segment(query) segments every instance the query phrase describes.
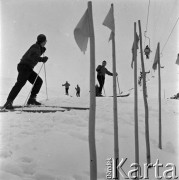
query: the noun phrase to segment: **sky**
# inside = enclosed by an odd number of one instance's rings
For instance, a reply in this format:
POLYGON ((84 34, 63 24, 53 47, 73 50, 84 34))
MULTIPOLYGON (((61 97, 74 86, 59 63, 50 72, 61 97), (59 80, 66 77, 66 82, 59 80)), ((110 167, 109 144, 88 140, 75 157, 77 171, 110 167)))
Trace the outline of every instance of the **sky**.
MULTIPOLYGON (((14 80, 10 88, 14 85, 17 75, 17 65, 23 55, 32 44, 36 42, 37 35, 42 33, 46 35, 47 39, 46 50, 45 54, 49 59, 46 64, 47 85, 49 90, 54 90, 60 94, 64 94, 64 89, 61 85, 67 81, 71 84, 70 90, 70 94, 74 95, 76 85, 79 84, 82 95, 89 94, 89 70, 90 66, 89 43, 85 55, 81 52, 76 43, 74 37, 74 29, 86 10, 88 1, 82 0, 0 0, 1 18, 1 30, 0 28, 1 39, 0 50, 1 58, 0 62, 1 70, 0 74, 1 80, 8 80, 9 78, 14 80)), ((163 49, 161 59, 161 64, 165 69, 161 69, 162 91, 166 93, 166 96, 170 96, 179 92, 178 80, 179 68, 175 63, 179 48, 178 34, 179 26, 179 22, 172 33, 165 47, 164 46, 179 15, 179 4, 178 0, 150 0, 148 23, 147 22, 147 16, 149 0, 116 0, 112 1, 98 0, 92 0, 95 41, 95 54, 96 68, 103 60, 107 60, 107 69, 112 72, 112 52, 111 41, 108 42, 110 30, 102 24, 110 8, 112 2, 114 5, 115 31, 116 51, 116 67, 118 74, 118 79, 121 91, 126 91, 133 87, 134 76, 131 67, 131 62, 132 56, 131 49, 133 41, 134 27, 134 22, 137 22, 137 33, 138 31, 138 20, 140 20, 142 29, 143 45, 149 45, 149 39, 144 37, 144 32, 147 28, 146 36, 150 38, 150 47, 152 51, 149 61, 145 59, 145 64, 146 70, 151 70, 151 72, 147 77, 149 81, 147 85, 151 96, 156 96, 158 89, 158 72, 151 69, 154 60, 157 43, 160 42, 161 50, 163 49), (152 78, 153 74, 156 77, 152 78)), ((112 77, 106 75, 106 80, 104 88, 107 95, 112 95, 112 77)), ((138 49, 138 75, 140 71, 140 54, 138 49)), ((41 62, 33 69, 38 73, 41 66, 41 62)), ((44 80, 44 68, 39 74, 44 80)), ((43 88, 46 87, 44 82, 43 88)))

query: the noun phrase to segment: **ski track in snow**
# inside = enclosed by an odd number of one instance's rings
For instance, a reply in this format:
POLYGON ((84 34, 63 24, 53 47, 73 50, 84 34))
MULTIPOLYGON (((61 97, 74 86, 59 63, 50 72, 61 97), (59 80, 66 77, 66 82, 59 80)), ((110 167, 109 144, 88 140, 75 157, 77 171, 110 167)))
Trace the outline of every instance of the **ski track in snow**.
MULTIPOLYGON (((88 136, 88 124, 89 110, 70 110, 70 111, 51 113, 28 113, 24 112, 20 114, 16 112, 1 113, 1 126, 0 137, 1 141, 0 154, 0 179, 5 180, 89 180, 89 159, 88 136)), ((163 150, 158 150, 158 124, 157 120, 158 114, 156 99, 149 101, 149 116, 150 138, 152 162, 155 162, 157 158, 165 164, 169 160, 177 164, 178 152, 178 141, 176 137, 178 134, 177 128, 178 122, 177 122, 179 111, 176 107, 179 103, 176 101, 166 100, 162 101, 163 145, 163 150)), ((113 103, 112 98, 101 98, 96 100, 96 138, 98 162, 98 180, 105 179, 105 160, 113 155, 113 103)), ((128 157, 129 161, 127 165, 134 159, 134 126, 133 99, 129 98, 118 98, 119 152, 121 157, 128 157)), ((85 98, 63 98, 59 99, 53 99, 43 102, 47 105, 55 105, 75 107, 89 107, 89 100, 85 98)), ((144 112, 143 101, 139 100, 139 143, 141 155, 140 162, 145 162, 145 116, 144 112)))

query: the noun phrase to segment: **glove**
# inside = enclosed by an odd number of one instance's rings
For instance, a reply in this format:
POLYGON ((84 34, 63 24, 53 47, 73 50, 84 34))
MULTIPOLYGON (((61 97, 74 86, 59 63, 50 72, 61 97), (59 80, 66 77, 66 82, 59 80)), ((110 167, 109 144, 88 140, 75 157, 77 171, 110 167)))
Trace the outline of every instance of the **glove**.
POLYGON ((45 63, 48 59, 48 57, 46 56, 44 57, 42 57, 42 62, 45 63))
POLYGON ((41 52, 42 50, 42 55, 46 50, 46 48, 44 47, 43 46, 41 52))

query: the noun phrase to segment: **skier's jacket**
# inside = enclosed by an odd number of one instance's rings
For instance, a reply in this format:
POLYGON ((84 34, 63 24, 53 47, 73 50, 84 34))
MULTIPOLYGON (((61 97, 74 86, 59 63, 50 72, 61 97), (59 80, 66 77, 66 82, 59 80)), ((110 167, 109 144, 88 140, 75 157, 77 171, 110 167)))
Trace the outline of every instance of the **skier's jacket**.
POLYGON ((28 66, 33 69, 37 64, 38 62, 42 62, 42 59, 44 58, 40 57, 45 51, 45 47, 41 47, 40 44, 36 43, 32 45, 23 56, 19 64, 24 64, 28 66))
POLYGON ((147 46, 144 50, 145 54, 149 54, 151 52, 150 48, 147 48, 147 46))
POLYGON ((107 74, 111 76, 113 76, 113 73, 112 73, 105 68, 104 66, 100 65, 98 65, 97 69, 96 67, 97 75, 104 76, 105 78, 105 74, 107 74))
POLYGON ((80 92, 80 87, 78 86, 75 88, 77 92, 80 92))
POLYGON ((67 81, 65 84, 63 84, 61 85, 66 87, 64 88, 69 88, 70 85, 67 81))

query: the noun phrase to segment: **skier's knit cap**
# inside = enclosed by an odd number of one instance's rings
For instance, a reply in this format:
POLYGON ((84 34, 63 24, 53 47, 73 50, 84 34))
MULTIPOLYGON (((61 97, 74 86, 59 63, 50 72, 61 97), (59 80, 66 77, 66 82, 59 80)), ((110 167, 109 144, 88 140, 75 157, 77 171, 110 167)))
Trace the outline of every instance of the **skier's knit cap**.
POLYGON ((46 36, 43 34, 41 34, 37 36, 37 43, 41 44, 41 43, 46 41, 46 36))

